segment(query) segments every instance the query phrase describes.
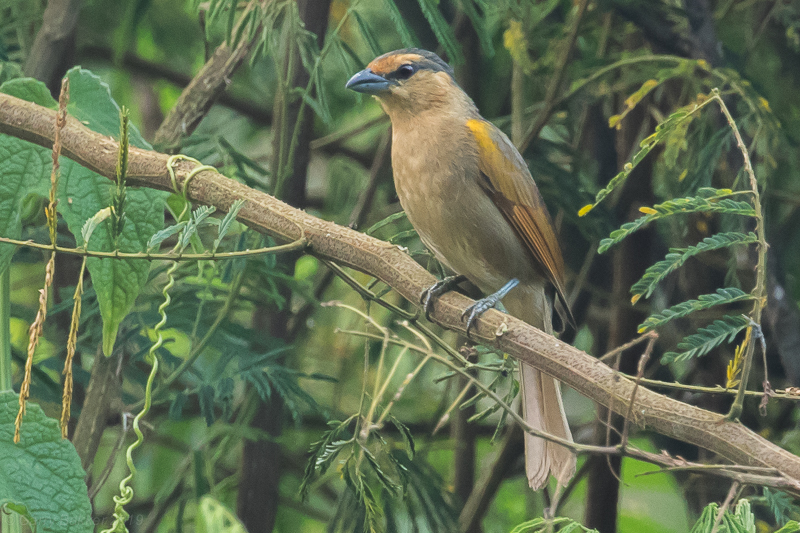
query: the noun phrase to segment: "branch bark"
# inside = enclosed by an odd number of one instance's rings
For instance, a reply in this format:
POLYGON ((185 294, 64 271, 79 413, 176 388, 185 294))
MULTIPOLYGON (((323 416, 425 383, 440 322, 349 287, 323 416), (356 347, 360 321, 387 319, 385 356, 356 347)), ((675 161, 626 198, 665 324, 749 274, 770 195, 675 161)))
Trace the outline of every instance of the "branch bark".
POLYGON ((181 138, 191 134, 230 82, 230 78, 249 54, 253 41, 242 39, 233 51, 226 43, 221 44, 200 71, 183 91, 177 102, 159 128, 155 135, 155 144, 166 147, 177 146, 181 138))
MULTIPOLYGON (((309 253, 372 275, 390 286, 409 301, 418 302, 420 294, 434 282, 434 278, 398 247, 310 215, 212 171, 201 171, 192 178, 186 190, 192 200, 226 211, 237 198, 247 200, 238 218, 250 227, 285 241, 293 241, 305 236, 309 244, 309 253)), ((635 384, 596 359, 506 314, 492 310, 484 314, 472 330, 472 337, 488 345, 494 346, 560 380, 591 399, 622 415, 626 413, 635 384)), ((633 422, 639 426, 704 448, 740 465, 770 467, 800 484, 800 458, 761 437, 739 423, 726 421, 722 415, 695 407, 640 387, 632 410, 633 422)), ((73 117, 62 131, 63 155, 110 179, 115 175, 117 144, 114 140, 91 131, 73 117)), ((52 146, 54 111, 7 95, 0 95, 0 132, 47 147, 52 146)), ((128 184, 170 191, 172 187, 167 165, 168 155, 131 147, 128 184)), ((431 318, 445 328, 466 333, 461 314, 473 300, 455 293, 448 293, 437 299, 431 318)), ((175 165, 179 187, 195 165, 184 161, 175 165)))

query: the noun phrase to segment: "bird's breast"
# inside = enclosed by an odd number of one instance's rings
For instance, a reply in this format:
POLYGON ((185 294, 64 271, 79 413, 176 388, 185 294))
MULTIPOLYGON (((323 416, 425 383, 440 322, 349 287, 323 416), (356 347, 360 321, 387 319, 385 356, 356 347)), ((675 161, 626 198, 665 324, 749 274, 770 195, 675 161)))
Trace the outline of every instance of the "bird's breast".
POLYGON ((465 275, 485 292, 494 292, 514 276, 522 281, 536 276, 528 254, 511 227, 489 197, 480 187, 478 152, 464 121, 455 124, 412 128, 399 127, 393 122, 392 164, 396 189, 402 206, 424 244, 433 251, 439 260, 456 273, 465 275))

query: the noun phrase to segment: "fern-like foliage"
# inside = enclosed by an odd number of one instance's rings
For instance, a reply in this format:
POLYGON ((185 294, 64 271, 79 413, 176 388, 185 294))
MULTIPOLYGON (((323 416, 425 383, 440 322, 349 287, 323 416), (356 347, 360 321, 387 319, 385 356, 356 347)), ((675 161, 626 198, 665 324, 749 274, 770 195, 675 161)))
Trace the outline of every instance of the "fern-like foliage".
POLYGON ((671 307, 659 313, 654 314, 647 318, 638 328, 639 333, 644 333, 657 327, 661 326, 674 319, 684 317, 693 312, 707 309, 715 306, 735 303, 753 299, 751 295, 737 288, 733 288, 717 289, 716 294, 708 294, 699 296, 698 299, 686 301, 671 307))
POLYGON ((727 315, 708 326, 700 329, 694 334, 686 337, 682 342, 678 344, 678 348, 682 352, 668 352, 664 354, 661 360, 664 364, 676 361, 681 361, 705 355, 724 342, 732 342, 738 333, 749 325, 749 321, 747 317, 740 315, 727 315))
MULTIPOLYGON (((311 483, 317 476, 323 476, 335 463, 348 490, 346 496, 342 499, 331 527, 331 531, 356 531, 379 532, 384 530, 384 523, 389 517, 384 517, 384 509, 393 508, 386 503, 392 499, 382 500, 381 493, 395 498, 401 494, 427 509, 422 513, 431 525, 440 524, 446 530, 454 530, 457 518, 453 505, 444 501, 443 486, 437 483, 427 488, 423 487, 436 480, 429 470, 414 462, 415 445, 409 429, 397 420, 389 419, 402 435, 406 445, 406 452, 391 447, 378 429, 372 429, 367 437, 362 436, 357 423, 353 429, 357 414, 343 421, 329 422, 331 429, 324 433, 321 439, 312 445, 310 458, 307 464, 300 489, 301 496, 306 497, 311 483), (438 509, 428 506, 431 500, 437 501, 438 509)), ((408 511, 414 514, 410 504, 408 511)))
MULTIPOLYGON (((777 525, 782 526, 788 526, 790 523, 790 516, 800 516, 800 509, 794 503, 792 498, 785 493, 764 487, 763 490, 763 496, 766 503, 775 518, 777 525)), ((795 521, 795 527, 798 527, 795 521)))
POLYGON ((647 214, 634 221, 623 224, 621 228, 611 233, 610 237, 601 240, 598 251, 602 253, 651 222, 675 215, 691 213, 714 213, 738 215, 752 217, 756 216, 752 206, 747 202, 725 198, 731 194, 730 190, 717 190, 715 195, 708 197, 699 196, 674 199, 654 206, 640 209, 647 214))
POLYGON ((417 45, 417 40, 413 35, 412 31, 408 26, 405 20, 399 10, 394 0, 384 0, 388 8, 388 14, 394 26, 397 30, 402 43, 404 47, 413 47, 417 45))
POLYGON ((665 259, 656 263, 648 268, 642 278, 631 287, 631 293, 633 294, 632 303, 636 303, 642 296, 649 299, 658 284, 670 274, 678 269, 690 258, 704 252, 725 248, 729 248, 735 245, 752 244, 757 242, 757 236, 752 232, 746 234, 739 232, 728 232, 714 235, 706 238, 696 245, 686 248, 671 248, 665 259))
MULTIPOLYGON (((655 132, 640 143, 640 150, 633 156, 631 161, 625 164, 622 171, 612 178, 606 187, 598 192, 593 203, 585 206, 579 211, 579 216, 584 216, 606 198, 611 192, 624 183, 635 168, 656 146, 668 139, 674 130, 687 127, 693 116, 694 106, 687 106, 670 115, 664 122, 657 126, 655 132)), ((628 111, 633 108, 644 95, 643 93, 640 98, 634 102, 629 100, 628 111)), ((618 125, 621 116, 617 115, 616 122, 613 116, 610 126, 614 127, 618 125)), ((643 87, 649 92, 655 87, 647 81, 643 87)))
POLYGON ((595 529, 589 529, 572 519, 563 517, 557 517, 550 520, 541 517, 519 524, 510 533, 543 533, 552 531, 560 533, 600 533, 595 529))
POLYGON ((461 64, 464 60, 460 45, 450 25, 444 17, 438 7, 438 1, 434 0, 418 0, 419 7, 434 33, 437 39, 447 54, 450 63, 455 64, 461 64))
POLYGON ((307 497, 310 484, 317 475, 324 475, 336 457, 345 447, 352 443, 352 438, 344 439, 345 435, 352 437, 351 430, 347 430, 355 417, 354 415, 343 421, 332 420, 328 422, 329 430, 324 432, 320 440, 312 444, 310 449, 311 457, 306 466, 303 478, 300 487, 300 494, 303 498, 307 497))
POLYGON ((711 533, 714 531, 729 533, 757 533, 755 522, 755 518, 751 510, 749 501, 745 499, 741 499, 737 503, 733 513, 727 510, 723 512, 720 523, 717 525, 717 516, 719 512, 718 504, 714 503, 709 504, 703 511, 700 518, 689 533, 711 533))

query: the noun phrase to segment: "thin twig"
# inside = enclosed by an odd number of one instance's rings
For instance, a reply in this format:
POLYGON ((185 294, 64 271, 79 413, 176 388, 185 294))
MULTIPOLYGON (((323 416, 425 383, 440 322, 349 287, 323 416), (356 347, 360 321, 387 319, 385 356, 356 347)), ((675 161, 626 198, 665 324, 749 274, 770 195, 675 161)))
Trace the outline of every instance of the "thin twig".
POLYGON ((535 122, 518 148, 522 154, 534 139, 538 138, 541 131, 549 120, 555 108, 569 61, 577 39, 580 23, 588 5, 588 0, 580 0, 570 27, 569 33, 563 44, 562 52, 557 64, 554 77, 552 78, 545 97, 544 105, 535 122))
MULTIPOLYGON (((201 171, 186 190, 189 199, 226 209, 234 199, 249 199, 238 216, 242 222, 261 232, 266 232, 283 241, 291 241, 304 237, 309 238, 311 254, 365 272, 388 284, 407 300, 417 302, 420 294, 435 280, 398 248, 373 238, 319 219, 214 172, 201 171)), ((490 309, 472 332, 474 337, 544 371, 566 383, 593 400, 624 412, 626 405, 619 405, 618 400, 629 398, 632 382, 586 354, 511 317, 490 309), (502 336, 496 335, 503 322, 509 327, 502 336)), ((644 411, 642 418, 648 429, 701 446, 736 463, 772 466, 787 474, 779 482, 785 484, 800 479, 800 459, 741 425, 725 421, 718 415, 644 388, 637 393, 637 402, 644 411)), ((51 147, 53 139, 52 118, 57 112, 0 93, 0 132, 46 147, 51 147)), ((110 179, 115 175, 114 141, 90 130, 76 119, 68 118, 63 141, 66 156, 110 179)), ((129 185, 172 191, 172 181, 167 170, 167 156, 150 151, 131 149, 129 185)), ((442 296, 431 315, 432 319, 447 329, 464 332, 461 314, 473 301, 457 293, 449 293, 442 296)), ((179 163, 175 170, 182 181, 194 166, 188 163, 179 163)), ((767 486, 780 484, 772 477, 767 486)))
MULTIPOLYGON (((722 394, 733 395, 737 394, 737 389, 727 389, 720 386, 710 387, 706 386, 688 385, 675 382, 666 382, 658 380, 646 378, 642 378, 640 383, 653 387, 679 390, 701 394, 722 394)), ((773 392, 770 396, 772 398, 796 401, 800 400, 800 394, 796 394, 778 390, 773 392)), ((755 397, 759 397, 763 396, 763 392, 757 391, 745 391, 746 396, 755 397)), ((630 378, 634 377, 627 374, 620 374, 630 378)))
POLYGON ((391 150, 391 134, 387 131, 381 137, 379 146, 370 169, 368 183, 359 197, 355 207, 354 207, 349 220, 349 227, 356 229, 360 226, 370 209, 377 189, 379 173, 383 166, 391 150))
POLYGON ((640 358, 638 365, 636 378, 629 402, 628 409, 624 418, 622 434, 620 446, 624 450, 627 445, 630 420, 633 409, 635 398, 637 392, 646 366, 650 358, 657 336, 651 336, 651 337, 645 349, 640 358))
POLYGON ((719 507, 711 533, 716 533, 718 530, 722 520, 724 514, 730 506, 733 501, 735 496, 739 489, 740 485, 738 481, 734 481, 731 486, 727 495, 722 505, 719 507))
MULTIPOLYGON (((88 495, 91 502, 94 498, 104 485, 117 462, 117 454, 121 449, 125 441, 128 430, 127 424, 123 424, 121 430, 108 458, 102 472, 94 482, 88 492, 88 495)), ((129 416, 126 412, 121 416, 129 416)))
MULTIPOLYGON (((767 467, 752 467, 744 465, 706 465, 698 463, 692 463, 681 458, 674 458, 663 452, 659 454, 644 451, 629 445, 623 449, 620 445, 612 446, 598 446, 575 443, 537 430, 529 426, 521 416, 490 389, 466 370, 452 361, 426 348, 409 342, 393 335, 389 337, 388 343, 405 348, 430 358, 464 376, 496 403, 527 432, 542 439, 557 443, 568 448, 577 454, 610 455, 628 457, 659 466, 660 470, 645 473, 639 475, 661 473, 677 470, 691 471, 734 480, 743 483, 771 487, 789 491, 795 494, 800 494, 800 481, 786 475, 776 469, 767 467)), ((381 326, 373 321, 369 321, 380 330, 376 334, 355 330, 337 330, 341 333, 382 341, 384 337, 381 326)), ((334 305, 354 309, 336 302, 334 305)))
MULTIPOLYGON (((733 133, 744 161, 744 169, 749 178, 756 227, 758 256, 756 267, 756 283, 751 293, 754 300, 753 308, 750 314, 750 319, 756 324, 760 325, 762 312, 766 302, 766 275, 767 245, 758 184, 749 154, 738 128, 726 105, 720 95, 718 90, 714 88, 710 99, 717 102, 733 133)), ((752 338, 747 348, 739 388, 732 406, 726 416, 726 420, 736 420, 740 416, 743 406, 748 379, 751 371, 755 345, 755 338, 752 338)))
POLYGON ((261 248, 253 250, 245 250, 229 252, 189 253, 173 253, 123 252, 115 250, 107 252, 101 251, 87 250, 83 247, 72 248, 34 242, 30 240, 22 240, 0 237, 0 243, 4 243, 84 257, 123 259, 135 259, 180 261, 190 261, 207 260, 212 261, 235 258, 271 254, 279 254, 302 250, 306 248, 308 244, 306 239, 302 238, 287 244, 261 248))
POLYGON ((649 340, 654 337, 658 337, 656 331, 650 331, 630 341, 611 350, 599 358, 599 360, 604 362, 613 357, 633 347, 642 342, 649 340))
POLYGON ((388 118, 384 113, 374 118, 368 120, 351 128, 341 131, 335 132, 323 137, 314 140, 310 142, 310 149, 315 150, 323 148, 332 144, 338 144, 348 139, 356 136, 378 125, 388 125, 388 118))

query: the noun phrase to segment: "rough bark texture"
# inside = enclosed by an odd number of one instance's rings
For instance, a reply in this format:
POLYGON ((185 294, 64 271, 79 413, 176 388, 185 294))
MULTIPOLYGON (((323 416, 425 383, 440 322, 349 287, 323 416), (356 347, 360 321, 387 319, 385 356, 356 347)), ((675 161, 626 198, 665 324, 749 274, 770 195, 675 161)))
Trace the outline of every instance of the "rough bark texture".
MULTIPOLYGON (((190 199, 226 211, 235 199, 247 200, 237 218, 250 227, 285 241, 305 240, 309 253, 375 276, 410 301, 418 303, 420 294, 436 280, 399 247, 349 229, 317 218, 215 172, 202 170, 192 178, 186 190, 190 199)), ((560 380, 582 394, 620 414, 625 414, 635 385, 632 381, 591 356, 499 311, 489 310, 470 331, 472 338, 498 348, 560 380)), ((800 490, 800 458, 763 438, 739 423, 726 421, 723 415, 692 406, 639 386, 632 415, 634 425, 705 448, 733 462, 743 465, 775 468, 800 490)), ((69 118, 62 134, 62 155, 110 179, 114 177, 118 146, 114 140, 91 131, 74 118, 69 118)), ((48 147, 52 145, 55 111, 3 94, 0 98, 0 132, 48 147)), ((131 148, 128 182, 131 186, 144 186, 162 190, 172 190, 166 154, 131 148)), ((466 333, 461 314, 473 300, 456 293, 448 293, 438 299, 430 316, 434 321, 451 330, 466 333)), ((180 162, 175 165, 179 187, 194 166, 191 162, 180 162)))

